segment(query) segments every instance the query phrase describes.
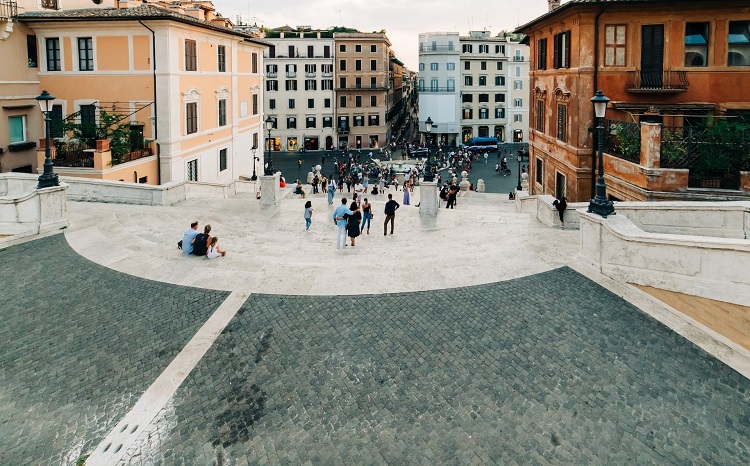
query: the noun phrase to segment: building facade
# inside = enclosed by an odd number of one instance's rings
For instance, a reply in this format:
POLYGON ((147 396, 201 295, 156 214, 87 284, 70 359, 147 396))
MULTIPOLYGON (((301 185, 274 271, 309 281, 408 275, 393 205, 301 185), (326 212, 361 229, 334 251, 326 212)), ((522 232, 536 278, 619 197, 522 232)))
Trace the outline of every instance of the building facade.
POLYGON ((331 149, 335 147, 334 112, 334 46, 333 33, 326 31, 303 30, 274 32, 266 35, 266 39, 271 45, 265 53, 265 90, 264 107, 267 113, 275 122, 271 143, 274 150, 295 151, 302 149, 309 150, 331 149))
POLYGON ((503 32, 493 37, 489 31, 471 31, 468 36, 461 36, 457 33, 420 33, 420 73, 419 77, 420 107, 420 131, 424 131, 424 122, 429 116, 433 122, 433 141, 455 146, 462 144, 474 137, 494 137, 503 142, 525 142, 527 137, 528 113, 528 100, 523 93, 528 86, 528 59, 527 46, 519 43, 520 35, 513 35, 503 32))
POLYGON ((425 121, 429 118, 433 121, 432 140, 437 141, 445 140, 447 145, 456 146, 461 143, 461 85, 460 81, 461 77, 460 39, 458 32, 431 32, 419 34, 419 71, 417 85, 419 104, 419 130, 423 135, 425 131, 425 121))
MULTIPOLYGON (((598 88, 611 99, 606 119, 618 121, 618 127, 647 122, 661 124, 665 128, 706 127, 707 117, 730 118, 750 114, 750 99, 739 91, 750 79, 750 3, 719 0, 710 2, 657 0, 634 2, 622 0, 572 0, 564 4, 550 0, 550 11, 516 30, 527 35, 531 53, 531 103, 530 191, 536 194, 566 195, 570 201, 585 201, 594 196, 596 157, 593 109, 590 100, 598 88)), ((676 191, 671 181, 662 170, 669 160, 656 158, 656 166, 643 167, 636 156, 633 166, 618 162, 605 171, 609 195, 614 199, 632 200, 653 199, 661 192, 676 191)), ((623 139, 625 134, 610 131, 603 142, 623 139)))
POLYGON ((335 80, 334 85, 336 105, 336 118, 337 148, 342 149, 374 149, 383 147, 390 143, 392 134, 391 127, 388 121, 389 101, 395 101, 395 97, 391 97, 391 63, 390 42, 384 33, 343 32, 334 34, 336 55, 335 60, 335 80))
POLYGON ((39 55, 38 78, 41 86, 56 97, 52 113, 55 144, 55 162, 61 174, 156 184, 188 180, 195 181, 224 182, 254 172, 253 150, 262 151, 258 144, 261 128, 263 93, 261 86, 262 55, 267 44, 253 36, 230 29, 231 24, 207 7, 171 5, 168 9, 159 6, 120 2, 119 8, 23 13, 17 19, 34 32, 39 55), (70 133, 61 129, 63 122, 80 125, 83 129, 100 126, 105 114, 115 117, 118 124, 128 123, 131 147, 123 159, 99 169, 90 166, 81 140, 70 140, 70 133), (76 153, 62 154, 69 147, 77 148, 76 153))

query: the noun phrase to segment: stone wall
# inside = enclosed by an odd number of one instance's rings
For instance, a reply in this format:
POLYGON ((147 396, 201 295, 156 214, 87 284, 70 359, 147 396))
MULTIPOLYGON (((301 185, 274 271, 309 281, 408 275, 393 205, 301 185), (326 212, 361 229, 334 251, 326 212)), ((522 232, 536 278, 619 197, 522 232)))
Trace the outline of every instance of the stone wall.
MULTIPOLYGON (((735 219, 742 218, 747 232, 749 206, 740 214, 727 207, 726 217, 733 219, 727 226, 723 237, 713 237, 644 231, 626 216, 626 209, 620 206, 617 214, 604 219, 597 215, 587 213, 584 208, 578 210, 581 227, 581 259, 605 275, 616 280, 678 292, 741 305, 750 304, 750 268, 743 264, 750 264, 750 242, 744 239, 726 238, 732 231, 735 219)), ((682 225, 682 231, 696 230, 706 232, 697 220, 705 217, 706 212, 698 208, 691 212, 689 206, 671 213, 662 211, 663 222, 652 221, 660 216, 646 211, 637 212, 633 209, 627 213, 633 215, 653 229, 669 230, 668 224, 680 219, 695 219, 694 226, 682 225)), ((718 227, 712 232, 717 235, 721 234, 718 227)), ((645 208, 656 206, 650 202, 645 208)), ((720 222, 716 219, 708 224, 720 222)))
POLYGON ((67 217, 66 202, 66 195, 67 185, 62 182, 60 186, 41 189, 36 189, 37 177, 33 175, 12 173, 0 174, 0 235, 22 235, 43 233, 65 228, 69 225, 67 217))

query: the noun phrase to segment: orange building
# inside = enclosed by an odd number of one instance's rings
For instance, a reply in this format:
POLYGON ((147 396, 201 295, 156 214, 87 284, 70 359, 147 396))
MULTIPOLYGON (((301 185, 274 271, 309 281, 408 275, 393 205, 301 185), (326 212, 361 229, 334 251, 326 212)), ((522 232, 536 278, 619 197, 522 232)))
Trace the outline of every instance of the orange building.
POLYGON ((262 91, 261 87, 262 53, 267 44, 253 35, 231 29, 231 22, 217 15, 208 1, 183 5, 176 1, 167 7, 121 1, 118 7, 22 13, 18 17, 19 21, 34 32, 39 56, 38 84, 56 97, 52 111, 56 172, 67 175, 156 184, 186 180, 216 182, 229 181, 253 172, 253 147, 257 151, 262 117, 262 91), (60 128, 63 122, 78 124, 84 130, 101 125, 102 111, 128 125, 130 151, 101 163, 100 151, 108 145, 82 147, 79 141, 70 141, 70 134, 60 128))
MULTIPOLYGON (((584 201, 593 198, 595 157, 593 109, 589 100, 599 88, 611 99, 607 119, 622 122, 608 132, 608 137, 629 126, 640 137, 640 122, 658 123, 667 128, 705 125, 706 116, 732 117, 750 114, 750 99, 743 90, 750 86, 750 1, 746 0, 573 0, 561 5, 559 1, 549 0, 551 11, 516 29, 527 36, 532 58, 529 181, 531 193, 567 196, 570 201, 584 201)), ((636 152, 634 161, 610 161, 605 172, 609 195, 615 199, 639 200, 658 198, 660 192, 673 192, 686 188, 686 177, 674 172, 665 177, 657 154, 640 154, 636 152)))

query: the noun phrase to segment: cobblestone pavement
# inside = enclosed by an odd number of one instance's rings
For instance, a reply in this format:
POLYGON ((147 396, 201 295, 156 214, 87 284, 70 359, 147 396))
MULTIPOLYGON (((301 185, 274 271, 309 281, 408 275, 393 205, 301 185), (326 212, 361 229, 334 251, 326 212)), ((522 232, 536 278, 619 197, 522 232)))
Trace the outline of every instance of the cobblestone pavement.
POLYGON ((562 268, 528 277, 491 284, 430 292, 358 296, 319 297, 252 295, 157 419, 155 429, 128 460, 130 465, 361 464, 750 464, 750 382, 636 308, 571 269, 562 268))
POLYGON ((116 272, 88 261, 71 250, 62 234, 0 250, 0 298, 0 342, 0 465, 73 465, 82 453, 90 451, 135 402, 229 293, 163 284, 116 272))

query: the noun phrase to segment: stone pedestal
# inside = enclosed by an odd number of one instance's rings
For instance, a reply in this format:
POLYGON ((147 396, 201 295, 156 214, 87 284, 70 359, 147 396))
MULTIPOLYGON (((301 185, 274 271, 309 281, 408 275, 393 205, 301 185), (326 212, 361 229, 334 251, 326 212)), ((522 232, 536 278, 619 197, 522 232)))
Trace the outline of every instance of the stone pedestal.
POLYGON ((460 191, 464 192, 468 192, 470 187, 470 183, 468 180, 468 174, 466 171, 462 171, 461 174, 462 179, 460 183, 459 184, 460 191))
POLYGON ((260 192, 261 196, 260 201, 261 206, 277 206, 281 199, 280 196, 280 173, 277 172, 273 175, 263 175, 259 177, 260 183, 260 192))
POLYGON ((438 209, 438 186, 436 182, 425 182, 421 182, 419 187, 420 191, 420 204, 419 211, 420 215, 437 215, 438 209))

